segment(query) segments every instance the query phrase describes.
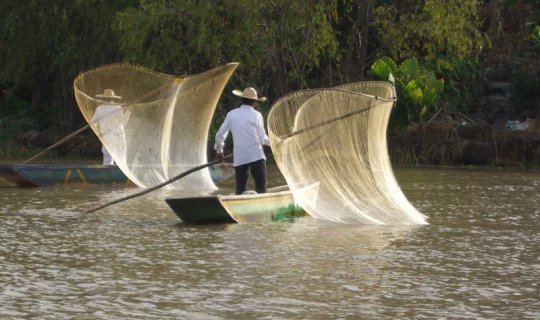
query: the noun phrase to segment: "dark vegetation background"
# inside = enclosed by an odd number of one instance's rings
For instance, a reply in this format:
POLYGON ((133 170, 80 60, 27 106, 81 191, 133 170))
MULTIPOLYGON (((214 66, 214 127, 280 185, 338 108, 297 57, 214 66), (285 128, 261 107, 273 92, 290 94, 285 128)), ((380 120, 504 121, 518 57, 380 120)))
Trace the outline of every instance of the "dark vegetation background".
MULTIPOLYGON (((389 70, 395 75, 399 101, 392 113, 389 130, 389 147, 392 161, 398 164, 539 166, 540 160, 540 1, 510 0, 449 0, 445 1, 425 0, 382 1, 370 0, 267 0, 87 0, 9 1, 1 0, 0 6, 0 156, 4 158, 23 158, 32 155, 86 124, 79 111, 73 95, 72 81, 81 72, 107 63, 130 62, 164 73, 178 75, 199 73, 221 64, 236 61, 241 63, 224 92, 210 134, 210 141, 227 110, 237 103, 229 93, 232 88, 255 86, 270 102, 260 106, 264 115, 275 98, 295 90, 333 86, 349 82, 383 78, 389 70), (517 131, 508 129, 509 120, 527 124, 527 130, 517 131)), ((99 141, 89 130, 50 152, 46 157, 101 157, 99 141)))

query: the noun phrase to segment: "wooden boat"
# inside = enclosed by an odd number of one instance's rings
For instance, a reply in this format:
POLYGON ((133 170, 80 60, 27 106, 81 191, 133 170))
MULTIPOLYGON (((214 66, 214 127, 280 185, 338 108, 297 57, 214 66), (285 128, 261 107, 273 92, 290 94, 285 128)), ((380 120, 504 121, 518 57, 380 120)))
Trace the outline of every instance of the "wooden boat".
POLYGON ((92 184, 118 184, 125 185, 129 181, 119 168, 115 166, 68 164, 3 164, 0 167, 0 177, 12 182, 21 187, 38 187, 54 185, 65 185, 73 183, 92 184))
MULTIPOLYGON (((187 223, 207 224, 212 223, 232 223, 236 222, 241 223, 261 223, 281 221, 289 221, 294 218, 301 217, 308 215, 298 204, 287 186, 268 189, 268 193, 260 194, 226 195, 214 195, 194 197, 170 198, 166 198, 165 201, 179 218, 183 221, 187 223)), ((314 183, 306 187, 308 192, 315 198, 318 191, 318 183, 314 183)))
MULTIPOLYGON (((20 187, 39 187, 55 185, 66 185, 75 183, 82 184, 110 185, 127 186, 135 186, 131 182, 117 166, 110 166, 87 164, 0 164, 0 178, 4 178, 20 187)), ((226 166, 216 166, 209 170, 213 181, 218 182, 234 175, 234 168, 226 166)))

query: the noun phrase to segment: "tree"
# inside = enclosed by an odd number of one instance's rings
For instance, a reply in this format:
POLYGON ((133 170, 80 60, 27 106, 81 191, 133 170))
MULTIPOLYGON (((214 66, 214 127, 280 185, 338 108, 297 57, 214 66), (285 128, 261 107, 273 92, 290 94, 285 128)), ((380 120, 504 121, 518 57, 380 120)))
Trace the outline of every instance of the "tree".
POLYGON ((272 86, 278 95, 286 93, 293 89, 306 88, 319 83, 312 83, 308 76, 316 74, 323 59, 336 56, 337 41, 327 13, 332 10, 332 4, 318 1, 293 1, 283 0, 281 1, 268 1, 262 10, 263 29, 258 30, 259 35, 264 41, 261 45, 263 50, 266 54, 265 69, 270 71, 272 86))
POLYGON ((243 63, 237 71, 238 76, 232 79, 233 83, 240 82, 238 86, 248 85, 258 85, 260 91, 276 96, 286 93, 292 87, 299 89, 308 85, 307 75, 315 68, 323 56, 332 53, 336 46, 332 28, 328 20, 328 5, 319 1, 281 0, 258 2, 247 0, 223 0, 219 1, 203 0, 171 0, 167 1, 152 0, 142 2, 140 7, 127 9, 115 19, 115 29, 122 34, 120 42, 122 51, 128 60, 163 72, 176 74, 201 72, 215 65, 236 61, 243 63))
POLYGON ((392 57, 401 60, 412 57, 417 57, 427 61, 433 61, 441 56, 454 57, 459 59, 468 58, 478 54, 484 45, 485 40, 480 30, 480 23, 478 12, 480 1, 476 0, 450 0, 444 1, 426 0, 424 1, 403 1, 397 2, 389 1, 375 9, 376 19, 375 23, 379 31, 379 36, 383 44, 388 47, 392 57))
POLYGON ((377 1, 373 0, 335 0, 334 7, 330 15, 332 24, 338 43, 337 56, 328 58, 334 58, 327 66, 333 69, 334 64, 337 67, 335 72, 327 71, 339 83, 346 83, 363 79, 366 67, 379 51, 376 47, 376 43, 372 41, 370 34, 374 31, 372 26, 373 22, 373 11, 376 5, 377 1))
POLYGON ((104 0, 61 0, 39 1, 21 0, 23 1, 0 1, 0 44, 0 56, 2 68, 0 68, 0 82, 13 84, 13 90, 23 93, 28 92, 30 101, 37 110, 48 117, 41 125, 54 124, 59 131, 65 126, 73 126, 76 119, 81 119, 73 97, 72 81, 79 72, 103 63, 115 62, 120 58, 117 54, 116 37, 110 27, 110 22, 118 11, 135 4, 135 0, 108 1, 104 0))
MULTIPOLYGON (((478 60, 480 53, 487 41, 481 30, 481 22, 479 16, 481 1, 473 0, 456 0, 442 1, 428 0, 422 1, 408 0, 397 2, 387 1, 375 9, 375 24, 382 48, 384 46, 391 57, 398 65, 415 58, 423 67, 425 77, 421 96, 425 97, 427 87, 438 89, 427 96, 433 103, 429 103, 427 108, 418 108, 418 99, 398 100, 398 104, 393 119, 403 119, 406 110, 408 114, 408 121, 419 121, 420 110, 426 110, 422 113, 425 117, 438 109, 435 104, 440 96, 441 100, 450 101, 455 106, 462 108, 472 105, 471 99, 480 75, 478 60), (438 83, 444 79, 444 92, 439 92, 442 88, 438 83), (433 81, 436 77, 442 80, 433 81), (431 99, 431 95, 438 99, 431 99)), ((403 84, 403 88, 408 92, 418 92, 417 88, 403 84)))

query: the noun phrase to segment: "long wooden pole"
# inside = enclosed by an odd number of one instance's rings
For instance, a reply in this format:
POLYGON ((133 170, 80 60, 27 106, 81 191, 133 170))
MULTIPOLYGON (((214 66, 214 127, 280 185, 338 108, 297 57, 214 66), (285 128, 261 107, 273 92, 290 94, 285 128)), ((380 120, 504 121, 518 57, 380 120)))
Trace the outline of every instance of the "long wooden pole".
POLYGON ((212 166, 221 162, 225 159, 227 159, 233 156, 233 153, 224 157, 223 160, 217 160, 201 165, 197 166, 186 171, 168 180, 153 187, 149 188, 137 193, 121 198, 115 200, 105 204, 89 210, 85 211, 87 213, 91 213, 109 206, 115 204, 131 199, 135 198, 153 191, 158 189, 162 187, 188 175, 199 170, 212 166))
MULTIPOLYGON (((285 135, 279 138, 286 139, 292 137, 328 124, 359 114, 370 110, 374 107, 370 103, 370 106, 365 108, 348 113, 316 124, 297 130, 285 135)), ((375 100, 382 100, 376 96, 375 96, 375 100)))
POLYGON ((340 120, 359 114, 370 110, 372 108, 371 106, 366 108, 345 114, 341 116, 325 121, 306 127, 292 132, 282 137, 280 137, 286 139, 303 133, 320 127, 340 120))
POLYGON ((44 154, 46 152, 60 145, 76 136, 90 127, 90 123, 75 131, 66 136, 52 145, 41 151, 37 154, 22 162, 22 164, 25 164, 30 162, 38 158, 44 154))

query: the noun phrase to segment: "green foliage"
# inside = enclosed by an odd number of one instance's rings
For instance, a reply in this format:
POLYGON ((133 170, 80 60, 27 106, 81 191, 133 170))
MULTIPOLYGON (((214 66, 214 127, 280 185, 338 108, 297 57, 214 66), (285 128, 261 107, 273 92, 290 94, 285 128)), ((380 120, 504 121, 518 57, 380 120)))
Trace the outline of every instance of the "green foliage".
POLYGON ((14 91, 5 88, 5 94, 0 100, 0 116, 5 117, 14 115, 25 112, 31 107, 31 104, 25 101, 18 98, 14 91))
POLYGON ((398 69, 398 67, 394 60, 386 56, 385 56, 375 61, 371 67, 371 69, 374 73, 379 79, 385 80, 389 79, 391 73, 396 73, 398 69))
POLYGON ((536 25, 532 30, 530 34, 529 46, 525 50, 521 52, 518 58, 513 61, 512 68, 512 81, 515 87, 514 97, 519 101, 525 101, 524 108, 527 109, 531 109, 535 106, 527 106, 527 103, 538 98, 540 90, 540 68, 539 64, 540 58, 540 25, 536 25))
POLYGON ((540 51, 540 25, 537 25, 533 30, 532 35, 531 33, 532 44, 533 48, 537 51, 540 51))
POLYGON ((20 98, 24 94, 12 89, 5 89, 5 94, 0 96, 0 128, 9 131, 18 127, 21 132, 27 131, 33 129, 44 129, 50 122, 47 121, 47 113, 24 99, 20 98), (5 128, 7 127, 12 128, 8 130, 5 128))
POLYGON ((110 28, 110 23, 116 12, 139 1, 132 0, 104 1, 100 0, 52 0, 48 1, 0 1, 0 66, 0 82, 12 83, 16 93, 24 91, 32 97, 26 101, 32 101, 36 108, 49 115, 53 125, 60 130, 63 124, 71 124, 77 119, 82 120, 73 98, 72 81, 79 72, 104 63, 116 61, 117 57, 116 37, 110 28))
POLYGON ((438 56, 442 54, 459 58, 463 58, 478 54, 484 44, 485 40, 480 31, 481 22, 478 16, 480 1, 476 0, 449 0, 443 1, 427 0, 425 1, 411 1, 407 3, 400 1, 392 1, 379 6, 375 10, 375 24, 383 43, 389 46, 392 56, 398 59, 404 59, 411 56, 420 57, 428 61, 436 60, 438 56))
MULTIPOLYGON (((438 102, 443 100, 451 105, 458 111, 469 112, 482 92, 482 67, 478 60, 449 58, 439 57, 430 67, 422 67, 416 58, 408 59, 398 66, 390 57, 383 57, 373 62, 372 71, 378 79, 388 79, 389 74, 393 73, 396 77, 398 96, 398 109, 402 108, 408 111, 395 110, 404 118, 397 122, 403 126, 415 121, 427 118, 435 112, 438 102), (435 75, 443 75, 439 80, 435 75)), ((394 115, 394 125, 396 119, 394 115)))
POLYGON ((0 156, 12 157, 21 155, 27 155, 29 151, 27 146, 22 147, 18 145, 18 138, 22 133, 27 133, 36 128, 42 128, 46 121, 43 120, 44 115, 41 111, 36 109, 31 103, 20 99, 14 91, 10 90, 6 90, 6 95, 0 95, 0 140, 4 142, 0 147, 0 156))
POLYGON ((531 68, 527 68, 527 64, 522 66, 516 66, 515 74, 512 79, 516 89, 514 95, 516 99, 521 100, 537 99, 540 91, 540 71, 536 69, 531 68))
POLYGON ((445 79, 445 86, 442 99, 457 110, 466 113, 472 111, 472 108, 476 103, 483 90, 483 67, 477 59, 462 59, 448 58, 440 57, 434 64, 435 73, 442 75, 445 79))
POLYGON ((257 86, 260 91, 267 95, 277 96, 287 92, 291 84, 301 87, 309 85, 307 77, 323 58, 335 51, 336 44, 333 31, 327 17, 328 5, 317 1, 286 0, 266 2, 255 2, 248 0, 225 0, 221 1, 201 0, 167 1, 151 0, 142 2, 139 8, 131 8, 123 11, 114 20, 115 30, 122 35, 120 39, 121 50, 129 61, 168 73, 198 73, 216 65, 236 61, 243 63, 236 73, 239 77, 231 79, 234 85, 240 87, 248 85, 257 86))
MULTIPOLYGON (((22 129, 51 127, 57 131, 71 131, 84 123, 73 98, 72 81, 78 73, 106 63, 119 62, 133 62, 158 71, 177 75, 198 73, 220 64, 236 61, 241 63, 226 89, 216 115, 217 122, 227 109, 237 103, 229 93, 232 88, 254 86, 271 101, 283 94, 300 89, 335 85, 362 79, 369 66, 382 79, 387 79, 391 72, 397 77, 398 105, 392 116, 400 118, 407 124, 433 112, 441 99, 466 112, 479 93, 478 82, 480 75, 479 51, 486 47, 487 40, 481 32, 487 23, 497 25, 496 32, 505 40, 505 20, 488 17, 486 21, 480 21, 479 12, 503 12, 506 6, 509 15, 514 12, 508 1, 450 0, 446 1, 300 0, 253 1, 247 0, 65 0, 35 1, 0 1, 0 83, 13 86, 15 102, 3 105, 0 114, 11 115, 23 110, 28 121, 19 122, 22 129), (441 93, 443 82, 434 75, 444 75, 444 89, 441 93), (399 66, 394 61, 403 61, 399 66)), ((529 97, 539 90, 533 61, 528 65, 521 63, 515 74, 519 97, 529 97)), ((536 57, 540 49, 540 25, 532 30, 527 59, 536 57)), ((265 114, 270 104, 261 104, 261 111, 265 114)), ((538 7, 528 0, 526 6, 538 7)), ((525 23, 515 23, 523 28, 525 23)), ((520 14, 529 12, 521 9, 520 14)))
POLYGON ((435 111, 436 104, 440 97, 444 87, 444 80, 436 78, 433 72, 427 68, 421 66, 416 58, 408 58, 399 65, 389 57, 384 57, 374 62, 371 69, 375 76, 381 80, 385 80, 389 78, 390 74, 394 76, 398 93, 398 108, 405 108, 407 116, 407 123, 422 120, 431 112, 435 111))
POLYGON ((373 15, 373 9, 379 1, 367 0, 334 0, 327 3, 334 3, 329 7, 331 11, 329 11, 330 22, 334 32, 337 46, 333 57, 324 62, 321 66, 325 71, 325 79, 321 79, 321 86, 332 86, 332 83, 346 83, 358 80, 362 80, 364 76, 364 71, 371 63, 372 55, 379 44, 372 36, 374 33, 372 29, 373 15))

